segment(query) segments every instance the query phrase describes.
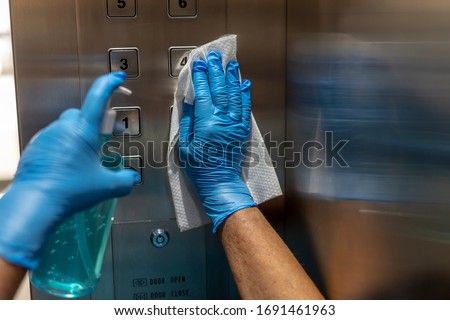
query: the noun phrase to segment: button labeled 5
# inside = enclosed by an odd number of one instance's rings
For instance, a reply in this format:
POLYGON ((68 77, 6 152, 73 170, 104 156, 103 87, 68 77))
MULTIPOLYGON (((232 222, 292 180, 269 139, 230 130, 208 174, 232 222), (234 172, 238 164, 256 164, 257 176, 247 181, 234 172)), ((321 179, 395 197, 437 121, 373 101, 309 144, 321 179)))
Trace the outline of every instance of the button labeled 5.
POLYGON ((136 17, 137 14, 136 9, 136 0, 107 0, 107 16, 111 18, 122 17, 132 17, 130 18, 136 17))

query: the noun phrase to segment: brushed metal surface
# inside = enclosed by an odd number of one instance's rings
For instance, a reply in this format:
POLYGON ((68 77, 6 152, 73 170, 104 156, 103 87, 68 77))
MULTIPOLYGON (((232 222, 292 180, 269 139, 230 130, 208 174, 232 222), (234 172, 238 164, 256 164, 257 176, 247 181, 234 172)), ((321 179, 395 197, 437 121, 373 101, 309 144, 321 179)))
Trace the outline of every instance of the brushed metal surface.
POLYGON ((122 71, 126 72, 128 78, 130 79, 139 77, 139 52, 137 48, 110 48, 109 51, 109 71, 112 72, 118 71, 122 71))
POLYGON ((205 228, 200 228, 183 233, 179 232, 175 221, 160 221, 133 223, 122 223, 113 225, 112 237, 114 246, 114 270, 115 298, 132 300, 175 299, 206 299, 206 273, 205 228), (170 236, 169 242, 162 248, 155 247, 152 242, 152 233, 159 229, 164 229, 170 236))
POLYGON ((139 79, 128 79, 123 85, 134 91, 131 97, 117 97, 114 107, 141 106, 141 136, 122 141, 124 155, 141 155, 145 164, 143 171, 143 184, 135 188, 130 196, 119 201, 115 222, 125 222, 170 219, 174 217, 166 175, 165 161, 169 128, 170 107, 173 102, 173 94, 176 84, 176 79, 170 78, 168 70, 168 48, 174 46, 196 46, 212 40, 225 33, 225 1, 199 1, 199 16, 194 19, 170 19, 167 14, 167 3, 163 1, 139 1, 137 17, 132 19, 109 19, 105 14, 105 3, 101 1, 77 0, 78 51, 80 62, 81 96, 84 97, 89 86, 98 75, 108 72, 107 53, 109 48, 134 47, 139 48, 139 79), (149 208, 158 208, 150 211, 149 208))
MULTIPOLYGON (((219 239, 210 233, 210 226, 180 234, 176 227, 166 175, 165 163, 170 112, 176 80, 169 76, 168 48, 197 46, 213 40, 226 33, 238 33, 238 58, 241 64, 243 77, 253 81, 254 112, 263 134, 270 132, 274 141, 279 142, 284 140, 285 123, 286 41, 286 1, 270 0, 259 1, 215 0, 198 1, 198 16, 187 19, 173 19, 168 17, 167 1, 139 1, 135 17, 110 18, 107 14, 107 1, 76 0, 62 3, 50 0, 34 4, 21 0, 12 2, 12 16, 20 129, 22 147, 40 129, 53 120, 65 109, 79 106, 95 78, 109 71, 108 49, 113 48, 137 48, 139 52, 139 78, 126 80, 124 85, 134 91, 131 97, 118 96, 113 98, 113 107, 123 108, 136 106, 140 108, 140 135, 127 140, 116 137, 116 142, 122 142, 124 155, 130 157, 141 156, 145 165, 142 169, 143 183, 135 188, 130 196, 119 201, 114 223, 112 240, 105 261, 103 277, 98 290, 92 294, 91 299, 134 298, 151 298, 151 291, 141 295, 130 288, 130 279, 152 279, 189 274, 191 293, 185 298, 238 298, 219 239), (142 254, 147 254, 149 227, 169 229, 171 239, 164 251, 156 252, 142 260, 142 254), (192 243, 199 243, 193 248, 192 243)), ((280 233, 284 232, 284 198, 281 197, 261 207, 280 233)), ((284 186, 283 155, 275 152, 271 155, 277 162, 277 173, 284 186)), ((185 291, 173 292, 169 285, 166 298, 181 298, 185 291)), ((50 299, 35 292, 33 298, 50 299)), ((137 286, 145 281, 136 281, 137 286)))
POLYGON ((106 13, 109 18, 131 18, 136 17, 137 13, 137 0, 106 0, 107 2, 107 11, 106 13))
POLYGON ((77 32, 75 14, 75 1, 45 1, 33 2, 22 0, 10 0, 11 20, 11 29, 13 40, 14 66, 15 73, 20 143, 22 149, 35 133, 49 123, 57 118, 62 111, 70 107, 80 106, 78 63, 77 50, 77 32))
MULTIPOLYGON (((294 141, 298 153, 307 141, 316 141, 326 146, 327 131, 333 133, 333 147, 341 140, 348 140, 341 153, 349 167, 341 167, 333 159, 331 165, 311 169, 302 164, 286 170, 288 199, 287 206, 288 217, 286 240, 327 296, 331 298, 424 298, 449 297, 450 260, 450 222, 448 193, 450 189, 449 151, 450 119, 447 106, 450 78, 450 21, 446 18, 450 12, 450 5, 447 1, 435 0, 425 2, 396 0, 384 1, 303 1, 289 0, 287 13, 287 78, 287 140, 294 141)), ((308 155, 314 160, 327 158, 324 150, 315 150, 308 155)))
POLYGON ((168 14, 170 18, 194 18, 198 16, 198 4, 199 0, 167 0, 167 6, 168 14))
POLYGON ((186 64, 190 53, 195 47, 170 47, 168 51, 169 65, 169 75, 174 78, 178 78, 179 74, 183 68, 186 64))
POLYGON ((114 128, 113 136, 121 136, 125 135, 134 136, 139 136, 141 132, 140 123, 141 123, 140 118, 140 107, 126 107, 124 108, 113 108, 117 113, 116 122, 116 126, 124 130, 118 130, 114 128))

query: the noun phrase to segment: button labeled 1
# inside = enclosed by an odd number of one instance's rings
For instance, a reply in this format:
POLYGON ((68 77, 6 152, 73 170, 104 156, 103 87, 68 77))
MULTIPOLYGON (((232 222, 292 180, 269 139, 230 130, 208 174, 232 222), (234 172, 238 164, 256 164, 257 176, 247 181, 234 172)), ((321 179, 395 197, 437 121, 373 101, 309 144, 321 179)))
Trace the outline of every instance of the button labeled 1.
POLYGON ((109 64, 110 72, 118 71, 122 71, 126 72, 128 78, 137 78, 139 75, 139 53, 137 48, 114 48, 109 50, 109 64))
POLYGON ((113 110, 117 112, 116 122, 119 126, 123 128, 123 131, 118 131, 116 127, 114 129, 113 135, 116 136, 130 135, 131 136, 138 136, 141 134, 140 125, 140 108, 136 107, 114 107, 113 110))
POLYGON ((111 18, 122 17, 136 17, 136 0, 107 0, 107 16, 111 18))
POLYGON ((168 2, 167 7, 168 5, 168 13, 169 17, 174 18, 193 18, 197 17, 198 13, 198 0, 167 0, 168 2))
POLYGON ((123 156, 123 158, 124 168, 133 170, 139 173, 140 177, 140 181, 136 184, 139 185, 143 183, 143 179, 142 174, 143 163, 142 158, 141 156, 123 156))
POLYGON ((187 62, 189 57, 190 51, 196 48, 195 46, 175 46, 169 48, 169 75, 174 78, 178 77, 180 72, 187 62))

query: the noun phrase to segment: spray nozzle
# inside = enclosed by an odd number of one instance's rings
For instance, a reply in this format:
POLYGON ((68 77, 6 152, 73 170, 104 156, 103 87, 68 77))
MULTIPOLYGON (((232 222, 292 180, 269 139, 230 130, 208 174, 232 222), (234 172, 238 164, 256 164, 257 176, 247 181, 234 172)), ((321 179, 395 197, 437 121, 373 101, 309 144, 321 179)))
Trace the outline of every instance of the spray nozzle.
MULTIPOLYGON (((116 120, 116 111, 112 109, 111 108, 112 97, 110 97, 108 101, 104 112, 102 124, 101 129, 101 134, 107 135, 111 135, 113 133, 114 127, 116 120)), ((112 93, 119 93, 124 94, 128 96, 132 94, 132 92, 130 89, 120 86, 112 93)))

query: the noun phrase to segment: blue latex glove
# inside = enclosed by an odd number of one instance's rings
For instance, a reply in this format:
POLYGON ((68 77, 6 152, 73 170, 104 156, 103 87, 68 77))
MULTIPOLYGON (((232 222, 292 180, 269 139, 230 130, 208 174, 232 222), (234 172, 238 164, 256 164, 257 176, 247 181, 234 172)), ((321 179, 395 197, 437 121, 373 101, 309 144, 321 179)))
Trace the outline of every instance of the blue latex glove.
POLYGON ((101 166, 99 152, 101 146, 100 131, 104 108, 113 91, 124 81, 126 75, 121 72, 101 76, 92 86, 81 109, 69 109, 62 114, 59 119, 41 131, 27 147, 22 156, 17 173, 8 191, 0 201, 0 256, 12 263, 31 269, 37 267, 39 260, 39 251, 54 228, 70 215, 93 206, 103 200, 128 194, 139 177, 137 173, 131 170, 112 171, 101 166))
POLYGON ((205 209, 213 224, 214 234, 225 219, 236 211, 256 205, 248 189, 241 176, 241 167, 245 154, 245 143, 249 136, 251 115, 250 82, 246 80, 241 84, 239 77, 239 64, 235 61, 229 62, 225 75, 222 66, 222 59, 220 54, 212 51, 207 58, 207 63, 202 60, 195 61, 193 65, 193 78, 195 94, 194 106, 184 103, 180 128, 179 146, 180 158, 185 173, 196 190, 205 209))

